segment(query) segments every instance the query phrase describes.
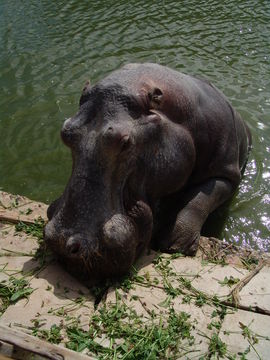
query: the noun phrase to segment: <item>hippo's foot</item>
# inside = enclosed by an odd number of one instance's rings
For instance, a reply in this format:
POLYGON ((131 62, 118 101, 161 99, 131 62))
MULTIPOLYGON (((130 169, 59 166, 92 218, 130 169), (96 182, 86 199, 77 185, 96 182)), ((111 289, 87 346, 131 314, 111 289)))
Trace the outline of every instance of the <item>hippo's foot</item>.
POLYGON ((174 227, 171 233, 170 232, 166 234, 163 231, 157 236, 155 248, 163 252, 170 253, 175 253, 179 252, 185 255, 190 256, 195 256, 198 248, 200 236, 199 230, 195 230, 187 224, 178 222, 174 224, 174 227))
POLYGON ((170 253, 177 253, 179 252, 185 255, 190 256, 195 256, 198 248, 200 236, 200 233, 195 233, 193 236, 193 237, 186 241, 183 241, 183 238, 180 238, 179 241, 175 241, 169 248, 165 250, 165 252, 170 253))
POLYGON ((230 197, 233 191, 232 185, 226 180, 213 178, 202 184, 190 189, 189 191, 185 193, 182 199, 177 198, 178 204, 175 203, 175 200, 166 202, 165 207, 164 204, 160 214, 162 225, 158 228, 154 237, 154 242, 153 247, 162 251, 171 253, 176 252, 180 252, 186 255, 195 255, 199 242, 201 229, 209 214, 230 197))

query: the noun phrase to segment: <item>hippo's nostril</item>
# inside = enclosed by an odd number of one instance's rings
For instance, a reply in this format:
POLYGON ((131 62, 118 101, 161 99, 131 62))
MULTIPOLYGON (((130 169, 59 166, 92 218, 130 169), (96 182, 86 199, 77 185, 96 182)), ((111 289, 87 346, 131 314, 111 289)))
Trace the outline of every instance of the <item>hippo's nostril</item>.
POLYGON ((73 254, 77 254, 79 251, 81 247, 81 245, 79 239, 73 238, 75 237, 70 237, 67 242, 66 244, 66 248, 68 252, 68 253, 73 254))

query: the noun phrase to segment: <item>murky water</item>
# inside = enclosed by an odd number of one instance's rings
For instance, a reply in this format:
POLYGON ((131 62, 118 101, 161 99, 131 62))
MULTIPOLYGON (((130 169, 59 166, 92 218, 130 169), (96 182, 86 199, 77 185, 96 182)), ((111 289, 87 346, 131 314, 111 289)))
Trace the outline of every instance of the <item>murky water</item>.
POLYGON ((248 244, 270 252, 270 216, 269 212, 270 148, 270 4, 269 0, 207 1, 106 1, 90 1, 68 0, 61 1, 39 0, 0 0, 0 187, 6 191, 23 194, 35 199, 49 202, 62 192, 70 173, 71 161, 69 152, 60 141, 59 132, 64 119, 75 113, 82 86, 89 77, 93 83, 124 63, 149 61, 167 65, 181 71, 206 77, 224 92, 249 125, 252 131, 254 147, 240 189, 231 203, 215 214, 213 223, 222 229, 219 236, 240 244, 248 244))

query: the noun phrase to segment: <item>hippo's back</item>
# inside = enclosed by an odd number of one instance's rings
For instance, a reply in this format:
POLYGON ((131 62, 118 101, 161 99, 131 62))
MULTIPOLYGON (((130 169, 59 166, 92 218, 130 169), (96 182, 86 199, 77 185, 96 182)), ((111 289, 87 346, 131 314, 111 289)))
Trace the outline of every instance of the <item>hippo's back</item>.
POLYGON ((136 97, 142 91, 146 92, 153 88, 158 88, 162 90, 164 102, 155 108, 166 115, 170 121, 174 122, 185 128, 190 132, 193 139, 197 155, 194 170, 190 181, 195 183, 203 180, 203 178, 216 177, 227 178, 236 184, 240 182, 240 172, 245 163, 251 137, 248 129, 238 113, 234 110, 227 98, 213 85, 207 80, 193 76, 187 75, 164 66, 150 63, 139 64, 135 63, 126 65, 122 68, 112 73, 99 83, 103 86, 117 84, 124 88, 129 93, 136 97))

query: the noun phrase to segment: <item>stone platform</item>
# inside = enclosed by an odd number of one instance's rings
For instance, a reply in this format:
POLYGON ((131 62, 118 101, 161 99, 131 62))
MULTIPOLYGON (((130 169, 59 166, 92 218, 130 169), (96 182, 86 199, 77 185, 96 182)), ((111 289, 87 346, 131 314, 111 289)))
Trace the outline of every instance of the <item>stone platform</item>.
POLYGON ((183 256, 179 254, 170 255, 151 252, 139 259, 130 276, 116 283, 109 282, 101 287, 89 288, 68 274, 58 263, 42 244, 42 228, 46 220, 46 205, 32 201, 24 197, 0 192, 0 358, 30 359, 34 352, 35 359, 203 359, 270 359, 270 261, 268 255, 236 247, 213 238, 201 238, 198 252, 195 258, 183 256))

